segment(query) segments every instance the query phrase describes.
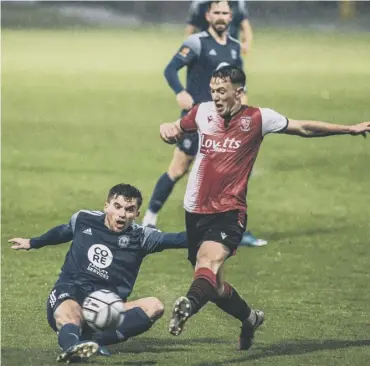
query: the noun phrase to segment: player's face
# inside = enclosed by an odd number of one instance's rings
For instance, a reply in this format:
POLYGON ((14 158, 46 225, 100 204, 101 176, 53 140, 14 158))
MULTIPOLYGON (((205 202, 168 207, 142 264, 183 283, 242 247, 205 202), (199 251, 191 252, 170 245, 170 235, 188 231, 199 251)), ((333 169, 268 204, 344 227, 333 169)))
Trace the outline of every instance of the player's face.
POLYGON ((233 85, 229 79, 217 78, 212 78, 210 84, 210 89, 213 100, 215 104, 217 112, 221 117, 225 117, 230 116, 236 104, 240 104, 243 92, 243 88, 233 85))
POLYGON ((122 196, 116 196, 105 202, 104 207, 104 211, 106 214, 105 221, 105 225, 111 230, 115 232, 120 232, 127 229, 131 224, 139 215, 139 211, 137 202, 137 198, 130 198, 122 196))
POLYGON ((231 11, 227 2, 221 2, 217 3, 213 2, 209 10, 206 14, 206 18, 210 26, 216 31, 216 33, 220 34, 224 33, 227 29, 230 23, 232 18, 231 11))

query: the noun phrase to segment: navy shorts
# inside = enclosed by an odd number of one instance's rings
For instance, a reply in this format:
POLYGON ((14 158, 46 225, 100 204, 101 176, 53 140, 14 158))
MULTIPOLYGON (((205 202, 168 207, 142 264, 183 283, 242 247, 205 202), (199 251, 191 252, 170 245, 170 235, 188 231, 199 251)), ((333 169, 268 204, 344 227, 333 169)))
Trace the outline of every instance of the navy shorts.
POLYGON ((84 299, 90 294, 95 291, 102 289, 107 289, 117 293, 114 289, 108 289, 107 286, 102 285, 90 284, 86 284, 82 285, 70 283, 57 282, 52 290, 49 295, 47 302, 47 319, 50 326, 56 333, 58 329, 55 322, 54 313, 58 306, 64 301, 68 299, 75 300, 78 304, 82 306, 84 299))
POLYGON ((211 214, 201 214, 185 212, 186 229, 188 245, 188 258, 192 265, 195 266, 197 257, 197 254, 201 244, 205 241, 214 241, 225 245, 230 251, 230 256, 234 255, 242 239, 247 223, 247 217, 245 213, 237 210, 211 214))
MULTIPOLYGON (((197 154, 198 150, 199 141, 199 137, 197 132, 192 132, 194 133, 185 133, 181 140, 177 142, 177 147, 187 155, 194 157, 197 154)), ((181 116, 182 117, 187 114, 188 111, 182 111, 181 116)))

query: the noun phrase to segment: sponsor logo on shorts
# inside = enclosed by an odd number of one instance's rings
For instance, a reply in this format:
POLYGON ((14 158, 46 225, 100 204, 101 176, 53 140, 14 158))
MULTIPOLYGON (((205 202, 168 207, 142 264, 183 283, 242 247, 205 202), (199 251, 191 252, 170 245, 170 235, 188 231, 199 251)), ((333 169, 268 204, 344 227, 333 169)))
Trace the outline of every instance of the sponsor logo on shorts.
POLYGON ((223 241, 227 236, 227 234, 223 232, 221 232, 221 237, 223 241))
POLYGON ((186 138, 183 140, 183 145, 185 149, 190 149, 192 145, 192 141, 190 139, 186 138))

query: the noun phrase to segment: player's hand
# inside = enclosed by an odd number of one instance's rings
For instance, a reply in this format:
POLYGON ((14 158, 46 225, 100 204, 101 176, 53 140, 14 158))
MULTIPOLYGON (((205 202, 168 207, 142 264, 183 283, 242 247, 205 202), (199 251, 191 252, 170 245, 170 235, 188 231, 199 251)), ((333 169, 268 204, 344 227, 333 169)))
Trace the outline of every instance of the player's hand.
POLYGON ((241 42, 241 52, 243 55, 247 55, 247 54, 249 50, 249 44, 247 42, 243 42, 242 44, 241 42))
POLYGON ((8 241, 8 242, 14 244, 10 247, 13 249, 18 250, 27 250, 31 249, 30 240, 31 239, 19 238, 13 238, 9 240, 8 241))
POLYGON ((173 123, 165 123, 160 125, 160 135, 163 140, 167 143, 172 144, 176 143, 179 138, 182 134, 181 130, 178 126, 173 123))
POLYGON ((366 138, 366 134, 370 132, 370 122, 364 122, 351 126, 351 129, 350 134, 353 135, 361 135, 366 138))
POLYGON ((184 90, 182 91, 176 95, 176 99, 179 105, 182 110, 190 110, 194 104, 194 101, 192 97, 187 91, 184 90))

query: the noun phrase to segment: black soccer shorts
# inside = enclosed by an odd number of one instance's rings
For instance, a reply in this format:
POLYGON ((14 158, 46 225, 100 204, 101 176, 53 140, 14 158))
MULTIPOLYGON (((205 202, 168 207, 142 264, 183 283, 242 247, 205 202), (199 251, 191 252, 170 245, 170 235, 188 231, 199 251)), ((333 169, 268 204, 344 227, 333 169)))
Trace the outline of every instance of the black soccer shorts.
POLYGON ((188 258, 192 265, 195 266, 198 251, 201 244, 205 241, 214 241, 225 245, 230 251, 230 256, 234 255, 240 243, 247 224, 247 216, 238 210, 230 211, 212 214, 204 214, 190 213, 186 211, 185 217, 188 247, 188 258))

